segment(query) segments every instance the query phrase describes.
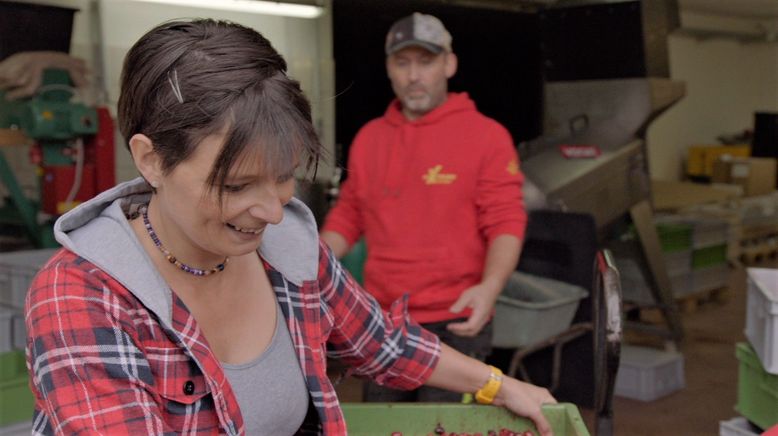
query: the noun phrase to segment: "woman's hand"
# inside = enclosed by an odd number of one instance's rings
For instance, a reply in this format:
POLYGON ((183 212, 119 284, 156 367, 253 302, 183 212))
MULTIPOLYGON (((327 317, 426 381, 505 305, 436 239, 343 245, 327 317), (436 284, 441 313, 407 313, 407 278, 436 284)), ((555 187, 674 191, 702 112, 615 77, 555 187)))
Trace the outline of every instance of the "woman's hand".
POLYGON ((555 404, 557 402, 547 389, 523 382, 504 375, 502 385, 493 402, 495 406, 502 406, 512 411, 513 413, 530 418, 533 422, 542 436, 550 436, 553 434, 549 423, 541 411, 542 404, 555 404))

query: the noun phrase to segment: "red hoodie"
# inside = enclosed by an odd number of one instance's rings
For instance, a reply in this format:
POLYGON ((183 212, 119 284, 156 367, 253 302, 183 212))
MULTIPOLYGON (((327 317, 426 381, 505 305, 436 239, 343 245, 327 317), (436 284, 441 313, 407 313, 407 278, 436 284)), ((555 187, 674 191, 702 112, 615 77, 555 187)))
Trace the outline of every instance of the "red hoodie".
POLYGON ((365 287, 386 308, 405 293, 410 293, 409 312, 420 323, 443 321, 469 315, 469 310, 454 314, 448 310, 463 291, 481 281, 488 244, 499 235, 508 234, 523 239, 526 220, 521 191, 523 180, 516 152, 509 134, 499 123, 479 113, 466 93, 450 93, 444 104, 417 120, 410 121, 403 115, 398 100, 392 102, 383 117, 372 120, 359 131, 350 149, 347 180, 342 184, 339 200, 327 217, 323 230, 338 232, 352 245, 364 234, 368 253, 364 271, 365 287))

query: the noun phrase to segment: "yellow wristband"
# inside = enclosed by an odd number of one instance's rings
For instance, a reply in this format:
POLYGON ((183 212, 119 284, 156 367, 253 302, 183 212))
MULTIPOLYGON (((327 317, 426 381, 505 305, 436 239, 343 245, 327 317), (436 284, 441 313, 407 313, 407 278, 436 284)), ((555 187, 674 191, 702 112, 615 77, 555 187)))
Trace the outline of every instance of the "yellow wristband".
POLYGON ((478 390, 475 394, 476 401, 481 404, 492 404, 502 384, 503 378, 503 374, 501 370, 493 366, 490 366, 491 372, 488 380, 482 388, 478 390))

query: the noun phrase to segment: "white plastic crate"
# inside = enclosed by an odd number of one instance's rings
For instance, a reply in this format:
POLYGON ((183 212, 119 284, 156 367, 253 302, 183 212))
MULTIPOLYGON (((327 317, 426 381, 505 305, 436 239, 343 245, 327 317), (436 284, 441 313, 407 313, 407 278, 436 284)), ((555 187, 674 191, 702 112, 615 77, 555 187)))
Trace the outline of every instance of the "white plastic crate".
POLYGON ((564 282, 518 272, 514 272, 510 277, 502 293, 498 298, 495 308, 492 345, 496 347, 515 348, 526 346, 551 337, 566 330, 570 325, 581 300, 589 294, 581 287, 564 282))
POLYGON ((13 318, 12 319, 13 311, 7 308, 0 307, 0 353, 11 351, 13 338, 12 334, 13 326, 12 328, 13 318))
POLYGON ((25 421, 0 427, 0 435, 7 436, 29 436, 32 432, 32 419, 25 421))
POLYGON ((12 344, 13 348, 20 349, 24 349, 26 345, 26 341, 27 333, 25 324, 24 313, 20 311, 15 314, 12 321, 13 332, 12 333, 12 344))
POLYGON ((720 421, 719 426, 719 436, 758 436, 762 431, 747 421, 747 419, 743 417, 735 417, 726 421, 720 421))
POLYGON ((24 306, 24 302, 28 288, 33 278, 38 271, 45 263, 59 249, 40 249, 38 250, 30 250, 2 253, 0 255, 0 304, 21 308, 24 306))
POLYGON ((0 353, 6 352, 11 350, 24 348, 26 340, 26 334, 24 326, 24 320, 21 311, 4 307, 0 307, 0 353))
POLYGON ((682 354, 644 347, 625 345, 621 348, 619 369, 617 375, 614 392, 615 395, 642 401, 652 401, 663 396, 668 395, 685 387, 684 368, 684 360, 682 354))
POLYGON ((745 335, 758 355, 766 371, 771 374, 778 374, 778 322, 776 318, 778 314, 778 269, 754 268, 748 268, 746 323, 745 335))
POLYGON ((730 227, 730 223, 726 220, 718 218, 710 217, 696 216, 693 221, 692 246, 696 249, 716 245, 728 243, 730 227))
POLYGON ((663 252, 662 254, 665 264, 666 271, 669 276, 678 276, 690 273, 692 269, 692 250, 680 250, 682 251, 670 252, 663 252))
POLYGON ((692 273, 691 286, 690 293, 694 293, 712 290, 728 286, 729 284, 729 276, 730 272, 728 264, 724 263, 718 265, 694 270, 692 273))

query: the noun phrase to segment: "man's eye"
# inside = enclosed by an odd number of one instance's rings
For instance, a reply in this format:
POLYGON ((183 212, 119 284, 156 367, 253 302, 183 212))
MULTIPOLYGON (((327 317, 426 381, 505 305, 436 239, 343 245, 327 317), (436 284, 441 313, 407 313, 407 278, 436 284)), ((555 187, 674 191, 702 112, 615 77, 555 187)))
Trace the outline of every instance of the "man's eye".
POLYGON ((228 184, 224 185, 224 191, 227 192, 239 192, 243 190, 246 186, 245 184, 235 185, 226 185, 228 184))

